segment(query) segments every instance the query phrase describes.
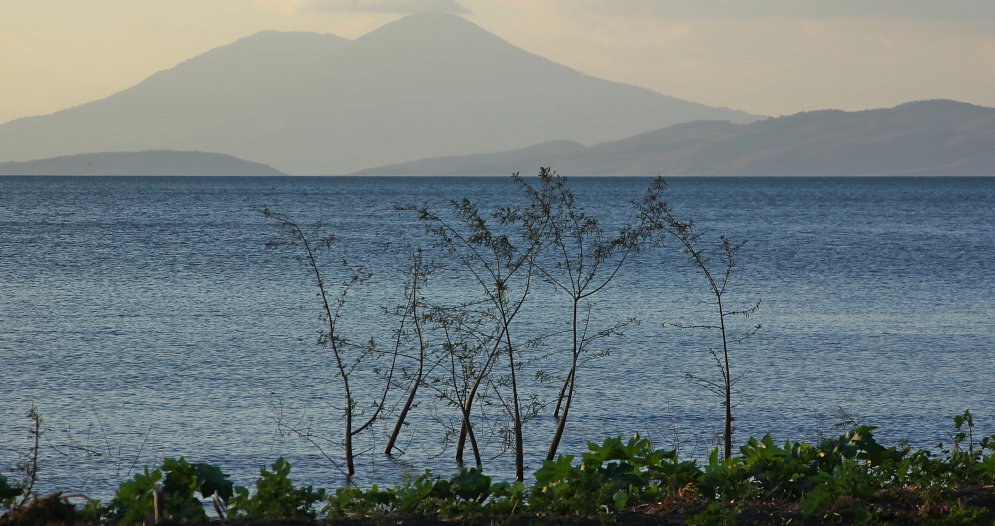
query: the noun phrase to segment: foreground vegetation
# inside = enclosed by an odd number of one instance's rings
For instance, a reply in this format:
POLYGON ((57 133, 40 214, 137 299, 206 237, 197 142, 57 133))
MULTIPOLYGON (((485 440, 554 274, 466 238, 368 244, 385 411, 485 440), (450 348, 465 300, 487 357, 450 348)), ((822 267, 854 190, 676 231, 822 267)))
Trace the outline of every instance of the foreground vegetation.
POLYGON ((613 437, 589 446, 579 459, 567 454, 543 462, 529 487, 521 482, 495 481, 474 467, 447 478, 425 471, 388 488, 347 486, 331 490, 295 485, 290 478, 291 466, 282 458, 260 471, 254 490, 236 485, 216 466, 173 457, 119 485, 115 497, 108 502, 58 494, 42 497, 30 495, 30 486, 0 478, 0 503, 7 508, 0 524, 95 523, 123 524, 208 522, 205 500, 212 502, 217 522, 243 524, 289 521, 385 524, 460 523, 487 524, 575 523, 760 524, 995 524, 995 435, 976 439, 971 412, 956 416, 949 442, 929 451, 903 446, 884 447, 873 438, 874 426, 859 425, 816 445, 801 442, 778 444, 770 435, 746 441, 737 455, 722 459, 717 447, 704 462, 680 459, 674 450, 654 449, 649 441, 636 435, 627 441, 613 437))

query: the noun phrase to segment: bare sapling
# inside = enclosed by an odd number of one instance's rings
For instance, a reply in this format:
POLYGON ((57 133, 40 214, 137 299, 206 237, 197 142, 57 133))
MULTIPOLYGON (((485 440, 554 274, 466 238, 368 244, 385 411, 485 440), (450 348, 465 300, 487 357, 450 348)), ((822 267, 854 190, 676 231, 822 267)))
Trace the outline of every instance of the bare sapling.
POLYGON ((266 248, 294 248, 303 252, 299 257, 307 266, 315 280, 322 313, 321 318, 324 325, 319 335, 318 344, 330 350, 342 388, 344 424, 342 443, 346 465, 346 474, 350 477, 355 474, 354 438, 368 429, 384 412, 398 356, 394 351, 380 397, 370 402, 372 407, 365 421, 357 425, 356 421, 364 416, 360 411, 350 380, 357 367, 368 363, 381 353, 372 339, 364 345, 356 344, 343 336, 339 326, 348 295, 352 289, 370 279, 371 275, 363 266, 351 267, 344 259, 341 266, 346 275, 338 284, 338 291, 335 297, 326 282, 317 255, 319 250, 329 249, 335 241, 334 235, 313 239, 294 221, 284 214, 274 212, 267 208, 263 212, 265 217, 276 222, 281 229, 285 231, 288 239, 269 241, 266 248))
POLYGON ((27 416, 31 421, 32 425, 30 433, 32 440, 32 446, 28 460, 21 464, 19 467, 24 476, 23 488, 21 490, 21 498, 15 507, 20 507, 25 505, 30 499, 34 497, 34 487, 38 474, 39 444, 42 432, 41 425, 41 417, 34 405, 28 411, 27 416))
POLYGON ((740 377, 733 377, 730 356, 731 348, 742 343, 754 335, 762 328, 762 324, 753 324, 746 330, 738 335, 732 335, 729 326, 732 317, 748 319, 759 310, 761 302, 760 298, 747 308, 735 310, 726 307, 726 294, 737 263, 736 255, 745 243, 732 243, 724 236, 720 236, 719 252, 721 264, 713 266, 702 247, 702 234, 693 222, 682 222, 671 216, 667 230, 680 242, 683 249, 707 283, 709 292, 714 303, 717 324, 693 324, 671 323, 675 327, 689 329, 700 329, 717 332, 720 348, 707 347, 721 375, 718 381, 688 373, 686 379, 721 397, 724 411, 722 439, 724 459, 732 455, 733 420, 733 394, 735 385, 740 377))
MULTIPOLYGON (((660 212, 666 210, 665 204, 650 211, 637 206, 635 220, 622 226, 615 235, 606 233, 599 220, 578 206, 566 178, 546 167, 541 167, 538 174, 539 184, 535 188, 517 174, 512 177, 529 197, 530 203, 522 213, 520 219, 527 239, 536 239, 541 245, 539 256, 535 258, 537 274, 546 282, 565 295, 569 301, 569 328, 570 348, 569 365, 557 398, 554 415, 557 419, 557 425, 547 451, 546 460, 554 459, 565 429, 575 396, 578 369, 586 359, 599 356, 591 353, 593 342, 619 334, 636 320, 624 319, 601 329, 591 327, 592 297, 608 287, 625 264, 646 245, 654 241, 663 225, 660 212)), ((653 185, 644 199, 662 203, 663 185, 653 185)))
MULTIPOLYGON (((419 248, 412 253, 412 260, 408 275, 408 281, 405 287, 405 304, 401 310, 401 326, 397 332, 397 341, 401 342, 406 335, 404 323, 409 319, 413 328, 408 336, 412 338, 415 349, 412 358, 415 362, 415 372, 410 374, 410 385, 384 450, 384 454, 391 455, 395 449, 398 437, 415 402, 420 387, 424 384, 426 375, 430 372, 426 369, 429 358, 429 345, 424 324, 430 319, 424 311, 426 307, 422 293, 422 289, 433 269, 425 262, 423 253, 419 248)), ((395 351, 399 354, 399 348, 395 351)), ((429 368, 434 368, 434 364, 429 368)))

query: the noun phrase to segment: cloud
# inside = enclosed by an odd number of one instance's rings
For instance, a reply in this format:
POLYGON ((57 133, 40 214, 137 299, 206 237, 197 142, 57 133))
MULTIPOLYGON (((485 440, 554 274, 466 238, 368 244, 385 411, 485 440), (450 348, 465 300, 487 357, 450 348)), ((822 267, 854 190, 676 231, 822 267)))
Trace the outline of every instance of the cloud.
POLYGON ((995 19, 995 3, 990 0, 950 0, 943 2, 932 0, 767 0, 707 0, 652 2, 640 0, 556 0, 562 7, 599 12, 603 15, 625 17, 662 17, 722 19, 791 18, 893 20, 950 21, 971 21, 995 19))
POLYGON ((356 12, 397 13, 406 14, 424 11, 438 11, 462 15, 471 14, 471 11, 455 0, 305 0, 299 3, 300 10, 312 12, 356 12))

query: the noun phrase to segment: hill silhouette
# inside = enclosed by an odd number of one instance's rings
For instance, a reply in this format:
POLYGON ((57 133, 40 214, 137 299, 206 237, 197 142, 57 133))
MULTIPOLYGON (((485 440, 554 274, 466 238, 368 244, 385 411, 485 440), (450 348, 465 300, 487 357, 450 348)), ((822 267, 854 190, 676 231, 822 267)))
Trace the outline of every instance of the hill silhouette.
POLYGON ((0 163, 0 175, 83 175, 194 176, 271 176, 286 175, 268 166, 235 158, 227 155, 193 151, 176 151, 154 150, 137 152, 115 152, 69 155, 23 162, 0 163))
POLYGON ((529 174, 541 165, 552 165, 563 175, 826 175, 995 175, 995 109, 947 100, 908 102, 893 108, 850 112, 827 110, 800 113, 746 124, 712 121, 684 123, 620 140, 584 147, 578 144, 548 143, 511 151, 454 157, 433 158, 364 170, 356 174, 451 175, 506 175, 514 170, 529 174))

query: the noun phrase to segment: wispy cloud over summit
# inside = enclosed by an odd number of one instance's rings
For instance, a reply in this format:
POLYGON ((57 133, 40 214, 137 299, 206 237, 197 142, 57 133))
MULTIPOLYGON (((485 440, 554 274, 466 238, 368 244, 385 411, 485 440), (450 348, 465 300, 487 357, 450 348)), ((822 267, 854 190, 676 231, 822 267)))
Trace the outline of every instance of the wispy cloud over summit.
POLYGON ((433 11, 464 15, 471 14, 470 10, 455 0, 299 0, 291 3, 298 11, 321 12, 359 12, 382 13, 394 13, 407 14, 426 11, 433 11))
POLYGON ((829 2, 822 0, 753 0, 746 2, 739 0, 709 0, 658 2, 647 2, 643 0, 550 0, 562 8, 570 7, 609 16, 630 17, 661 17, 722 19, 791 18, 822 19, 964 21, 990 20, 995 18, 995 3, 990 0, 949 0, 943 3, 932 0, 836 0, 829 2))

